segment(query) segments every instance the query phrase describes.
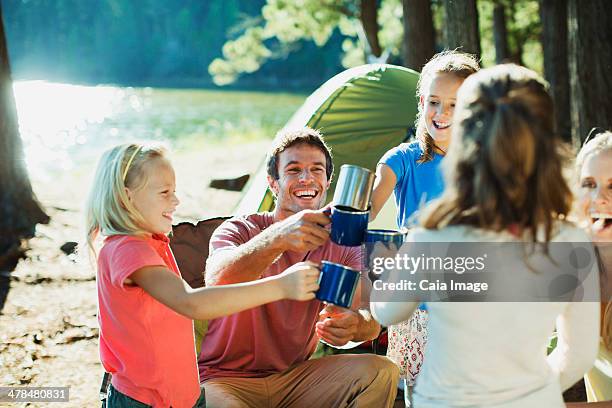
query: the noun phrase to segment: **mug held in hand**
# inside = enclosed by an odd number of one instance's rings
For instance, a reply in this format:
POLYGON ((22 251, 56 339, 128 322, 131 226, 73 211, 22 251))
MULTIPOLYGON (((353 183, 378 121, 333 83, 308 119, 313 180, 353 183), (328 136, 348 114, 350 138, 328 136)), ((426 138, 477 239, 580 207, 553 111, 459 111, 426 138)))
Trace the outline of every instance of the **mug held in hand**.
POLYGON ((360 276, 360 272, 352 268, 339 264, 327 261, 322 261, 321 272, 319 276, 319 288, 316 294, 316 299, 347 308, 351 306, 355 292, 360 276))

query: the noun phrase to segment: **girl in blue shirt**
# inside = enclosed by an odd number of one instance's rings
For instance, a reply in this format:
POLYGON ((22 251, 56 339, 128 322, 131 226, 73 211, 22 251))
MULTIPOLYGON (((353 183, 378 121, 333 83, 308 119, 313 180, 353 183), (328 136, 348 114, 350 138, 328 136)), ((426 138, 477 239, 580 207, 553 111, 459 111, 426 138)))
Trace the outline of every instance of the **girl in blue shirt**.
POLYGON ((417 87, 418 106, 416 140, 410 143, 403 143, 387 152, 378 163, 372 201, 370 220, 374 220, 393 190, 398 211, 397 224, 400 229, 414 225, 414 214, 426 203, 440 196, 444 188, 442 176, 439 165, 446 152, 451 139, 452 123, 457 91, 465 78, 479 70, 478 62, 472 55, 456 51, 446 51, 435 55, 423 68, 417 87))
MULTIPOLYGON (((387 152, 378 163, 371 205, 370 220, 374 220, 393 190, 398 211, 397 218, 397 226, 402 230, 415 225, 417 212, 427 203, 441 195, 444 189, 443 177, 440 164, 450 144, 455 103, 458 89, 466 78, 479 70, 478 62, 473 55, 455 51, 446 51, 435 55, 423 68, 417 86, 418 106, 416 140, 410 143, 403 143, 387 152)), ((387 355, 399 365, 401 374, 404 378, 406 406, 409 406, 409 394, 422 365, 424 349, 427 339, 427 313, 424 306, 409 320, 388 328, 389 344, 387 355)))

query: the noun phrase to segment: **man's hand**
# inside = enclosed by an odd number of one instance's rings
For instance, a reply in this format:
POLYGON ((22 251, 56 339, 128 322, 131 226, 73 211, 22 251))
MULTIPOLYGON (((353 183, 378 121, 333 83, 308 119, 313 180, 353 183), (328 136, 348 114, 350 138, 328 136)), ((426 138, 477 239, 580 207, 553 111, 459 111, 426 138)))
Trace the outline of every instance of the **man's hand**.
POLYGON ((320 339, 333 346, 342 346, 354 339, 357 332, 360 321, 359 313, 355 311, 337 306, 333 305, 327 305, 320 313, 320 320, 316 325, 316 332, 320 339))
POLYGON ((304 210, 291 216, 280 222, 275 227, 276 243, 285 251, 305 252, 313 250, 324 244, 329 238, 329 231, 325 228, 331 221, 327 214, 326 208, 319 210, 304 210))

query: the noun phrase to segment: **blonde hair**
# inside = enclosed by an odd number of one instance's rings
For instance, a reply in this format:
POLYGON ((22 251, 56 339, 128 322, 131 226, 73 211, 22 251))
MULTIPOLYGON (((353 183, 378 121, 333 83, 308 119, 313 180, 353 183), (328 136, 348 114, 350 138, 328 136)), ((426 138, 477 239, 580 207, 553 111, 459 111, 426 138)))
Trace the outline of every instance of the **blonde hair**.
MULTIPOLYGON (((431 83, 437 74, 445 73, 453 75, 460 79, 464 79, 477 72, 480 68, 478 61, 474 55, 454 50, 446 50, 435 55, 424 65, 417 84, 417 98, 424 97, 431 83)), ((422 163, 433 160, 433 151, 436 146, 433 137, 428 134, 423 113, 423 106, 419 103, 415 124, 417 129, 416 136, 422 153, 417 162, 422 163)))
POLYGON ((127 235, 145 235, 149 233, 141 227, 145 224, 143 217, 130 201, 125 188, 137 191, 146 185, 148 178, 144 167, 145 163, 157 158, 165 158, 167 151, 164 146, 156 144, 142 144, 130 143, 116 146, 104 152, 98 164, 86 206, 86 240, 91 254, 96 255, 95 241, 98 236, 127 235))
MULTIPOLYGON (((577 188, 580 184, 580 173, 585 162, 589 156, 596 155, 612 149, 612 131, 604 131, 585 143, 579 152, 576 159, 575 178, 577 188)), ((608 350, 612 351, 612 299, 600 299, 605 306, 603 313, 602 337, 604 345, 608 350)), ((607 287, 608 283, 608 274, 612 274, 609 270, 611 268, 600 261, 600 272, 601 276, 600 283, 603 287, 607 287)))
POLYGON ((581 169, 585 162, 587 157, 594 154, 598 154, 609 149, 612 149, 612 131, 604 131, 598 134, 587 142, 580 150, 576 159, 576 174, 579 178, 581 169))
POLYGON ((564 159, 560 152, 561 141, 554 131, 553 101, 547 90, 547 85, 535 72, 513 64, 506 64, 482 70, 466 79, 459 92, 452 133, 453 139, 445 164, 447 188, 440 199, 429 208, 423 219, 424 227, 431 229, 460 224, 498 231, 504 230, 513 225, 528 233, 532 241, 538 240, 539 229, 543 229, 546 243, 550 241, 555 220, 565 217, 571 208, 572 200, 571 190, 562 175, 564 159))

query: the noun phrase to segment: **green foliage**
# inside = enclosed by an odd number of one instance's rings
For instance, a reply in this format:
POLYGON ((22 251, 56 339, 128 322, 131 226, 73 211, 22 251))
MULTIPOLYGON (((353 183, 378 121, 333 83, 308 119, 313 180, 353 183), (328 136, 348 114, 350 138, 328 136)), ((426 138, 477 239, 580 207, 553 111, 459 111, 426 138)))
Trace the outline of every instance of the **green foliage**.
MULTIPOLYGON (((223 49, 223 58, 216 58, 208 68, 216 84, 222 85, 230 83, 237 79, 241 74, 253 72, 263 65, 269 59, 283 57, 301 42, 311 40, 319 47, 324 47, 337 29, 344 38, 342 45, 342 66, 350 67, 362 64, 366 61, 366 44, 358 14, 359 0, 268 0, 261 12, 263 19, 256 32, 253 28, 248 28, 238 37, 227 42, 223 49), (233 53, 226 52, 226 47, 230 47, 233 53)), ((382 0, 378 12, 378 22, 380 27, 379 38, 382 47, 391 55, 399 55, 403 33, 401 0, 382 0)))
POLYGON ((556 331, 549 337, 549 342, 547 346, 547 353, 548 355, 553 352, 557 345, 558 341, 558 335, 556 331))
POLYGON ((392 56, 400 56, 404 30, 403 25, 403 8, 401 0, 382 0, 378 15, 378 22, 380 27, 379 38, 382 48, 388 50, 392 56))
MULTIPOLYGON (((285 87, 289 85, 313 88, 345 67, 360 65, 368 60, 366 40, 359 16, 360 0, 126 0, 1 0, 12 67, 16 78, 45 79, 74 82, 119 83, 134 85, 206 86, 212 83, 285 87)), ((510 51, 515 53, 520 47, 521 59, 530 68, 542 71, 542 53, 539 41, 540 25, 537 0, 478 0, 484 65, 491 65, 495 59, 493 43, 492 16, 495 2, 504 2, 508 13, 508 31, 510 51)), ((399 64, 403 38, 403 12, 401 0, 378 0, 379 41, 385 58, 399 64)), ((431 0, 434 22, 439 32, 444 23, 441 0, 431 0)))
POLYGON ((528 67, 541 73, 543 69, 543 53, 540 41, 541 28, 538 0, 481 0, 477 2, 479 15, 479 25, 481 37, 482 59, 483 66, 489 66, 494 65, 496 60, 493 36, 493 10, 496 3, 505 5, 509 52, 515 55, 515 62, 519 62, 528 67))
POLYGON ((334 0, 301 0, 297 1, 279 0, 268 0, 261 10, 262 20, 258 26, 246 28, 242 34, 236 38, 225 43, 223 47, 223 58, 217 58, 209 65, 209 72, 216 84, 223 85, 233 82, 242 74, 255 72, 269 59, 284 56, 289 48, 304 40, 312 40, 319 48, 325 45, 342 19, 346 18, 346 13, 352 13, 350 1, 341 2, 334 0), (272 49, 265 44, 270 42, 272 49))
POLYGON ((348 1, 326 0, 300 0, 296 1, 282 0, 269 0, 262 10, 262 15, 265 20, 265 32, 267 38, 277 37, 280 42, 287 43, 296 42, 303 39, 311 39, 320 47, 326 43, 332 34, 335 27, 339 25, 339 20, 348 13, 352 13, 351 8, 354 2, 348 1))
POLYGON ((234 66, 239 65, 241 72, 251 73, 255 71, 271 56, 271 51, 263 44, 264 36, 264 30, 260 27, 253 27, 246 30, 245 34, 241 36, 236 40, 225 43, 223 47, 223 53, 224 59, 216 58, 211 64, 209 70, 215 73, 214 81, 219 85, 224 85, 233 82, 237 79, 239 72, 234 66), (232 60, 235 64, 228 62, 232 60))
POLYGON ((514 18, 509 28, 510 35, 511 47, 517 48, 519 44, 522 44, 522 60, 524 65, 541 73, 543 72, 543 52, 540 38, 542 29, 539 14, 539 6, 537 0, 524 0, 513 3, 514 18))

